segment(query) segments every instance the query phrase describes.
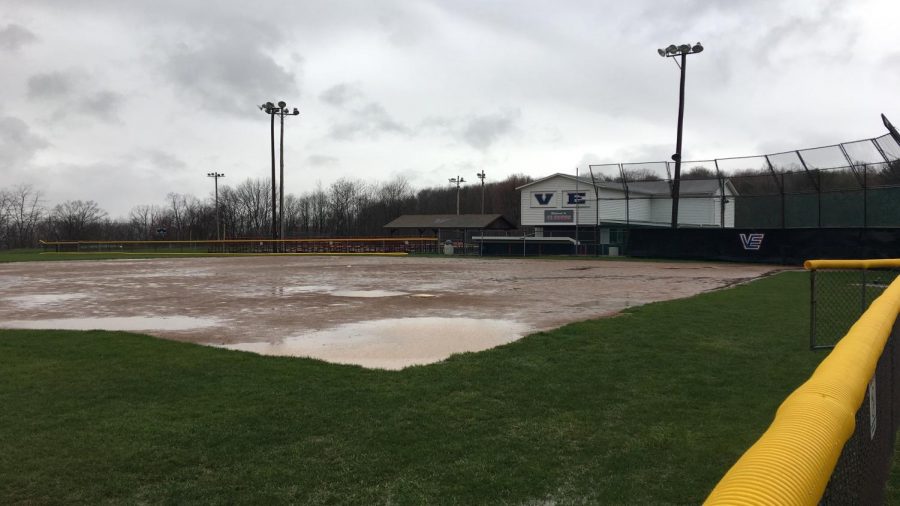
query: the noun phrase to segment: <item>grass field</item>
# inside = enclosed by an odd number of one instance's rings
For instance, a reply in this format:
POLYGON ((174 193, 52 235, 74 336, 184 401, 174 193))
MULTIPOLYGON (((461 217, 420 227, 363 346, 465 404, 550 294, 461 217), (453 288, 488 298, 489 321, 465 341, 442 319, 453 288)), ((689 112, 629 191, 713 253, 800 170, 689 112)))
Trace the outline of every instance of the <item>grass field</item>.
POLYGON ((390 373, 293 358, 265 357, 123 333, 2 330, 0 336, 0 503, 131 502, 467 503, 696 503, 702 500, 729 466, 765 429, 783 398, 806 378, 824 354, 808 352, 807 276, 791 271, 723 291, 632 309, 617 317, 573 324, 482 353, 459 355, 439 364, 390 373))
MULTIPOLYGON (((199 255, 191 253, 185 254, 168 254, 147 252, 141 253, 131 253, 127 254, 111 252, 109 253, 63 253, 45 252, 40 249, 20 249, 16 250, 8 250, 0 251, 0 263, 15 262, 52 261, 93 260, 102 260, 128 258, 162 258, 185 257, 195 257, 199 255)), ((218 256, 215 254, 205 254, 202 256, 218 256)))

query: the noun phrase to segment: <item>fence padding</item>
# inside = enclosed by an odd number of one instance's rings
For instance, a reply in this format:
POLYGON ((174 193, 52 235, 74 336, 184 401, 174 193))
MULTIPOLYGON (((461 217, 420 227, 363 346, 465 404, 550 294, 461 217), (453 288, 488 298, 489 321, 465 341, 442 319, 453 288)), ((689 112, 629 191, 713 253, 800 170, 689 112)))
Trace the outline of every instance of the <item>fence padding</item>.
POLYGON ((806 270, 835 269, 893 269, 900 268, 900 259, 873 259, 869 260, 806 260, 803 265, 806 270))
POLYGON ((777 410, 774 421, 763 435, 737 462, 726 474, 707 499, 706 504, 817 504, 824 492, 843 448, 855 430, 855 414, 860 408, 900 309, 900 280, 895 280, 869 308, 817 368, 809 380, 792 393, 777 410))

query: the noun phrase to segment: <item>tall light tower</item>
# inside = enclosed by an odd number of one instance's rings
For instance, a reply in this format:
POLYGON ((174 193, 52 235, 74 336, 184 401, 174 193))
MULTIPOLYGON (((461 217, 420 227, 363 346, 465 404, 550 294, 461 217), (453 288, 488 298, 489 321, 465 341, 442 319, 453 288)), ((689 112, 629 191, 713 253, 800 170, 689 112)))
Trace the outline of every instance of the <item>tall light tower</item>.
POLYGON ((684 44, 677 46, 673 44, 664 49, 658 49, 658 54, 662 57, 673 57, 680 56, 680 65, 677 60, 674 60, 681 70, 680 77, 679 106, 676 147, 676 153, 671 156, 675 163, 675 168, 672 191, 672 209, 671 228, 677 228, 679 200, 680 192, 680 178, 681 160, 685 86, 686 60, 687 55, 691 54, 695 54, 703 51, 703 46, 699 42, 694 45, 684 44))
POLYGON ((460 176, 449 179, 449 182, 456 185, 457 191, 457 205, 456 214, 460 216, 460 185, 466 181, 460 176))
MULTIPOLYGON (((271 155, 271 187, 272 191, 271 200, 271 213, 272 219, 271 232, 273 240, 277 239, 276 222, 276 201, 275 186, 276 182, 275 167, 274 125, 275 117, 277 110, 276 106, 271 102, 267 102, 257 107, 265 113, 270 115, 271 122, 270 127, 271 155)), ((273 252, 275 252, 276 243, 272 242, 273 252)))
POLYGON ((225 174, 214 171, 207 174, 207 176, 215 179, 215 207, 217 240, 221 240, 220 233, 221 228, 219 218, 218 188, 218 179, 225 177, 225 174))
POLYGON ((476 175, 481 181, 482 197, 481 202, 481 213, 483 216, 485 209, 485 179, 486 175, 483 169, 481 172, 476 174, 476 175))
MULTIPOLYGON (((284 184, 283 180, 284 176, 284 116, 295 116, 300 114, 296 107, 291 111, 287 108, 287 104, 283 101, 279 101, 277 106, 271 102, 258 106, 262 111, 270 115, 271 119, 270 135, 271 143, 272 185, 272 239, 284 238, 284 184), (276 211, 276 191, 274 129, 274 121, 276 115, 280 117, 280 175, 278 181, 278 185, 280 189, 280 202, 276 211)), ((273 251, 275 251, 275 243, 273 243, 273 251)))

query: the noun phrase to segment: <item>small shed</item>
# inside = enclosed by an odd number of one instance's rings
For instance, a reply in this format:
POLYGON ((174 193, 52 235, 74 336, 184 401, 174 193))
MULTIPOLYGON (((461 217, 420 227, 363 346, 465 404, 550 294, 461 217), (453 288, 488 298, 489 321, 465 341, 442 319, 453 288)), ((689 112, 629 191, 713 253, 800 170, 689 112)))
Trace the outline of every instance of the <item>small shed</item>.
POLYGON ((399 231, 416 234, 420 236, 429 233, 436 235, 439 239, 464 239, 469 231, 498 230, 511 230, 517 227, 501 214, 464 214, 458 215, 440 214, 438 215, 403 215, 383 226, 393 234, 399 231))

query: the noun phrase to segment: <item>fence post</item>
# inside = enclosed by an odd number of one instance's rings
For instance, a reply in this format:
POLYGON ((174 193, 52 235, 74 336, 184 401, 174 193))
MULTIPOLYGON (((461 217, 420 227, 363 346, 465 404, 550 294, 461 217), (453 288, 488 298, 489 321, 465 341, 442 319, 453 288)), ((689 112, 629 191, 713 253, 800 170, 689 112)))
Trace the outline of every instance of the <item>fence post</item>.
POLYGON ((768 155, 764 155, 764 158, 776 184, 779 188, 781 204, 781 228, 784 229, 785 227, 785 199, 784 184, 783 173, 780 181, 769 159, 768 155))
POLYGON ((863 163, 863 228, 867 228, 868 224, 867 198, 867 181, 868 165, 863 163))
POLYGON ((624 171, 623 164, 618 164, 623 186, 625 195, 626 209, 626 229, 630 227, 630 199, 629 188, 627 183, 627 179, 624 171))
POLYGON ((718 164, 717 159, 713 159, 717 178, 719 182, 721 196, 720 201, 720 227, 725 229, 725 208, 726 204, 725 187, 725 181, 721 174, 718 164))
POLYGON ((799 150, 794 150, 803 167, 805 172, 816 190, 817 198, 817 227, 821 229, 821 200, 820 177, 818 170, 817 175, 818 179, 813 177, 806 163, 799 150))
POLYGON ((816 317, 817 304, 816 295, 816 276, 817 270, 813 269, 810 272, 810 350, 814 350, 817 348, 816 343, 816 332, 817 334, 816 317))
POLYGON ((864 267, 861 271, 861 300, 860 315, 866 311, 867 295, 867 283, 866 270, 864 267))

